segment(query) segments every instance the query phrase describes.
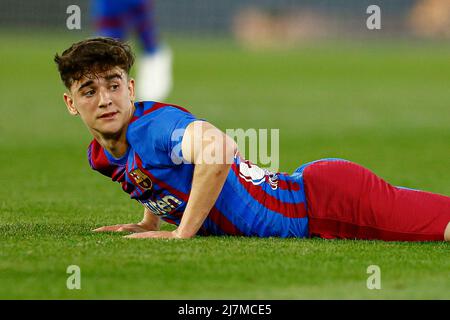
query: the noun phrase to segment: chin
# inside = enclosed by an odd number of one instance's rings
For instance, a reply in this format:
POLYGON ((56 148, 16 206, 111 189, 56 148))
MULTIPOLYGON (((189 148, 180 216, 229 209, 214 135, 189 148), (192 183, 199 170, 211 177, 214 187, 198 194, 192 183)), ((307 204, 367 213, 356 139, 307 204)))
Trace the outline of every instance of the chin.
POLYGON ((113 122, 111 123, 106 123, 99 127, 98 130, 102 135, 107 136, 115 136, 121 133, 124 127, 124 126, 118 123, 113 122))

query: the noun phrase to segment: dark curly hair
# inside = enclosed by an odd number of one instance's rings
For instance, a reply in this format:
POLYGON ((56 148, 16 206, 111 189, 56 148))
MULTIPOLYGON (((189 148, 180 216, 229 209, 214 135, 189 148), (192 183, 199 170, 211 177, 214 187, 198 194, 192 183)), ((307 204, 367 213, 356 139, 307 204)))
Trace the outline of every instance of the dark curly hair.
POLYGON ((54 60, 57 65, 60 76, 65 86, 69 89, 75 80, 77 81, 86 76, 96 75, 107 71, 115 67, 119 67, 125 71, 128 75, 134 62, 134 55, 129 45, 121 42, 112 38, 104 37, 98 37, 85 40, 75 43, 69 48, 64 51, 61 56, 56 53, 54 60))

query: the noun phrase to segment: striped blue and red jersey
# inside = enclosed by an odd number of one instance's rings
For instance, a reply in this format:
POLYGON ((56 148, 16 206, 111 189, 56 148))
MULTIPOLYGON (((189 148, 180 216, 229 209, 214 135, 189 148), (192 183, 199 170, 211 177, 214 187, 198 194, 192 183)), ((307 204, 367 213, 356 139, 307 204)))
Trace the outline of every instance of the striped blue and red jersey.
MULTIPOLYGON (((89 146, 88 151, 89 162, 91 167, 121 184, 123 190, 168 223, 178 225, 185 210, 192 184, 194 165, 182 160, 181 145, 182 133, 191 122, 200 120, 184 108, 155 102, 137 102, 135 112, 127 130, 128 150, 122 158, 115 158, 94 139, 89 146)), ((308 219, 306 213, 306 205, 302 173, 302 169, 290 174, 278 172, 274 173, 259 167, 244 159, 237 153, 234 158, 233 164, 218 198, 198 233, 202 235, 234 235, 268 237, 308 237, 308 219)))

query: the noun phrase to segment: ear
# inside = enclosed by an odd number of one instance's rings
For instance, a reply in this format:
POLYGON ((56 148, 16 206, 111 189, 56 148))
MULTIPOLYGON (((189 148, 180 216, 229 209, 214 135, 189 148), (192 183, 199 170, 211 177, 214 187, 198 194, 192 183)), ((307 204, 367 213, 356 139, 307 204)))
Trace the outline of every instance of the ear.
POLYGON ((63 98, 69 113, 74 116, 78 115, 79 113, 75 106, 73 98, 67 93, 64 93, 63 98))
POLYGON ((130 99, 133 103, 135 99, 135 80, 132 78, 131 77, 128 81, 128 87, 130 98, 130 99))

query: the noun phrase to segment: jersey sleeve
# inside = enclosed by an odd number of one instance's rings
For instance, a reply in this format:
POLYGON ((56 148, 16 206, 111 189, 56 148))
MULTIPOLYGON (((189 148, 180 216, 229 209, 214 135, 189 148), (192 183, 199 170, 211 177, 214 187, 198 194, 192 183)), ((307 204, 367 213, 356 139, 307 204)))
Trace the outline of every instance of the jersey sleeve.
POLYGON ((87 151, 88 160, 91 168, 96 171, 97 171, 106 176, 111 178, 113 181, 117 181, 121 182, 123 179, 123 174, 124 172, 123 167, 116 164, 110 162, 107 157, 104 150, 98 142, 94 139, 90 144, 87 151))
POLYGON ((134 122, 127 135, 128 140, 145 164, 156 166, 175 166, 183 163, 181 144, 184 133, 187 126, 194 121, 204 119, 199 119, 187 111, 173 106, 166 106, 150 113, 144 115, 134 122))

